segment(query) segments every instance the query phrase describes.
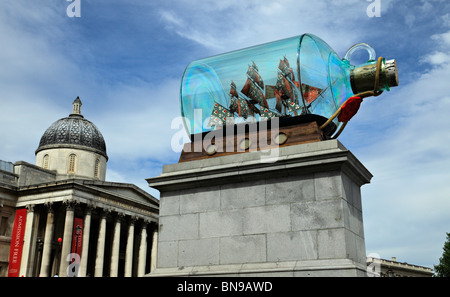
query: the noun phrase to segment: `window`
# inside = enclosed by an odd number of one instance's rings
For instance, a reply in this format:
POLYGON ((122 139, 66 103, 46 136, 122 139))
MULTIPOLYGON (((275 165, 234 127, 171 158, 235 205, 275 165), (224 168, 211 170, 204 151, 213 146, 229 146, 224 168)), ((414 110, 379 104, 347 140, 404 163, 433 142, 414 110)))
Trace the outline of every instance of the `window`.
POLYGON ((94 176, 95 178, 99 178, 100 172, 100 160, 98 159, 96 159, 95 163, 94 172, 94 176))
POLYGON ((49 156, 47 153, 43 158, 43 163, 42 167, 45 169, 48 169, 49 167, 49 156))
POLYGON ((75 173, 76 161, 76 155, 74 154, 70 154, 69 156, 68 173, 75 173))

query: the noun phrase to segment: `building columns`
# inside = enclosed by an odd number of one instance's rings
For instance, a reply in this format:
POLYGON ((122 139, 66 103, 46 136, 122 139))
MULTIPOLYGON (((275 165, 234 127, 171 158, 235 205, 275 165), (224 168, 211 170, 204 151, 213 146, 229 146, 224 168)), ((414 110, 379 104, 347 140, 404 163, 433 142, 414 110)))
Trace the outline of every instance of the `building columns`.
POLYGON ((104 211, 102 211, 101 216, 98 239, 96 255, 95 266, 95 272, 94 276, 97 277, 101 277, 103 276, 104 256, 105 243, 106 231, 106 219, 107 213, 104 211))
POLYGON ((92 211, 93 207, 90 205, 88 205, 86 210, 84 222, 83 233, 83 239, 80 264, 79 276, 84 277, 86 276, 87 272, 88 255, 89 245, 90 229, 91 223, 91 219, 92 211))
POLYGON ((72 264, 72 247, 74 236, 74 224, 75 216, 82 217, 81 209, 76 206, 82 202, 70 199, 60 202, 47 202, 38 206, 28 205, 25 225, 23 250, 19 273, 19 276, 35 276, 48 277, 57 274, 62 277, 74 276, 83 277, 87 276, 88 268, 95 270, 90 272, 96 277, 107 275, 111 277, 118 277, 121 272, 119 268, 121 253, 125 247, 125 261, 123 271, 125 277, 144 276, 148 264, 151 270, 156 262, 156 252, 147 250, 155 248, 156 242, 155 238, 156 234, 148 233, 149 223, 147 218, 133 215, 119 210, 114 210, 114 218, 112 236, 107 238, 107 219, 112 211, 103 209, 100 213, 98 232, 97 250, 89 255, 89 246, 96 243, 90 243, 93 210, 96 206, 84 204, 85 213, 84 214, 82 234, 82 245, 77 252, 80 256, 79 262, 72 264), (37 235, 42 236, 43 242, 41 252, 35 254, 37 235), (105 258, 105 251, 111 247, 111 257, 107 251, 108 258, 105 258), (153 242, 150 247, 148 235, 153 237, 153 242), (54 239, 58 237, 62 237, 59 245, 54 239), (121 242, 126 238, 126 246, 121 246, 121 242), (126 218, 127 223, 126 228, 122 225, 126 218), (138 221, 139 232, 134 227, 138 221), (72 273, 69 268, 77 272, 77 276, 72 273), (109 269, 105 270, 105 265, 110 264, 109 269), (39 216, 43 216, 40 221, 39 216), (74 265, 78 265, 74 270, 74 265))
POLYGON ((153 232, 152 242, 151 251, 151 255, 150 272, 151 272, 156 269, 157 265, 157 257, 158 239, 158 225, 153 232))
POLYGON ((72 260, 70 256, 72 243, 74 216, 74 201, 65 201, 62 203, 66 204, 66 212, 64 230, 62 242, 61 255, 61 261, 59 273, 60 276, 67 276, 67 269, 70 261, 72 260))
POLYGON ((134 226, 136 218, 132 217, 130 220, 130 222, 128 230, 128 235, 126 248, 125 263, 125 277, 131 277, 132 275, 133 256, 134 238, 134 226))
POLYGON ((119 263, 120 241, 121 222, 123 219, 124 215, 119 213, 115 218, 114 229, 112 248, 111 262, 110 277, 117 277, 118 275, 119 263))
POLYGON ((147 250, 147 221, 142 224, 141 236, 139 252, 138 261, 138 277, 141 277, 145 275, 146 260, 147 250))
POLYGON ((47 218, 45 232, 43 247, 42 259, 41 264, 39 276, 42 277, 48 277, 50 273, 51 257, 52 243, 54 231, 54 210, 52 207, 52 203, 46 203, 47 213, 47 218))
POLYGON ((32 245, 31 242, 33 228, 34 218, 34 205, 27 205, 26 207, 27 209, 26 226, 25 225, 24 241, 22 253, 22 257, 20 266, 19 275, 27 277, 28 275, 29 260, 31 248, 32 245))

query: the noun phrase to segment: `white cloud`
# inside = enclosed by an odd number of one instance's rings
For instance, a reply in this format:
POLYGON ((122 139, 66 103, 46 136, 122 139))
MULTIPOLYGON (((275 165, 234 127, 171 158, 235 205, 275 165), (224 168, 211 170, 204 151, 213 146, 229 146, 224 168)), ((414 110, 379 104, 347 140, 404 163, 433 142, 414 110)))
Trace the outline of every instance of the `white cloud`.
MULTIPOLYGON (((100 128, 105 139, 110 160, 111 178, 119 178, 124 183, 130 176, 121 162, 135 165, 148 158, 159 160, 175 160, 170 144, 170 135, 175 132, 170 130, 170 123, 173 117, 179 116, 179 81, 167 79, 164 84, 154 85, 136 80, 110 85, 107 80, 92 71, 91 65, 79 64, 78 55, 89 54, 90 44, 83 45, 80 54, 75 48, 69 49, 65 47, 68 41, 78 37, 77 32, 58 25, 70 19, 65 15, 65 3, 59 8, 39 2, 22 3, 14 1, 4 3, 0 10, 0 40, 4 40, 0 49, 0 137, 2 144, 0 151, 0 159, 14 162, 21 160, 34 163, 34 152, 44 131, 55 121, 70 114, 72 101, 79 95, 83 103, 82 114, 100 128)), ((138 180, 141 186, 147 176, 133 177, 128 182, 138 180)))
POLYGON ((443 64, 448 63, 450 62, 450 55, 447 53, 438 51, 428 55, 425 57, 424 57, 422 61, 435 65, 439 65, 443 64))
POLYGON ((352 0, 337 3, 329 1, 314 1, 314 5, 309 1, 282 0, 269 2, 257 1, 174 1, 170 1, 170 8, 160 7, 161 21, 165 24, 167 29, 172 31, 185 38, 198 43, 217 52, 223 52, 306 33, 313 33, 328 41, 332 46, 336 44, 337 50, 343 51, 356 42, 363 33, 360 26, 354 26, 362 19, 367 19, 366 10, 368 3, 352 0))
POLYGON ((174 12, 165 10, 161 10, 160 13, 161 18, 170 25, 180 26, 184 26, 185 24, 174 12))
POLYGON ((114 87, 104 95, 109 98, 110 106, 105 107, 101 114, 97 114, 95 122, 100 127, 107 143, 108 153, 117 158, 132 160, 147 158, 162 160, 168 158, 173 154, 170 144, 170 138, 176 131, 171 131, 170 124, 173 118, 180 116, 179 93, 179 80, 168 80, 164 83, 156 86, 148 84, 128 85, 114 87))
POLYGON ((410 13, 406 15, 405 16, 405 23, 408 27, 412 28, 414 24, 416 19, 415 15, 411 13, 410 13))
POLYGON ((440 34, 435 34, 431 36, 431 39, 435 40, 439 44, 446 47, 450 46, 450 31, 440 34))
POLYGON ((450 13, 448 13, 440 17, 442 21, 443 26, 450 26, 450 13))
MULTIPOLYGON (((34 163, 34 150, 38 147, 41 136, 51 123, 70 113, 70 111, 64 112, 59 102, 67 97, 67 92, 72 92, 73 82, 77 80, 82 76, 78 66, 71 62, 59 45, 55 45, 55 41, 65 36, 64 28, 57 26, 61 23, 62 17, 56 10, 55 6, 46 6, 37 2, 4 1, 0 9, 0 38, 2 46, 0 48, 0 136, 2 144, 0 154, 0 158, 15 162, 19 160, 23 160, 34 163), (53 25, 49 26, 50 21, 53 25)), ((72 93, 69 100, 76 99, 72 93)))
POLYGON ((40 96, 33 97, 29 92, 26 96, 19 95, 12 93, 6 93, 4 90, 0 92, 0 136, 1 142, 0 155, 0 159, 13 162, 23 160, 34 164, 35 157, 34 152, 38 147, 40 138, 44 132, 50 125, 52 121, 56 121, 55 115, 61 113, 59 107, 52 104, 49 100, 45 100, 40 96))

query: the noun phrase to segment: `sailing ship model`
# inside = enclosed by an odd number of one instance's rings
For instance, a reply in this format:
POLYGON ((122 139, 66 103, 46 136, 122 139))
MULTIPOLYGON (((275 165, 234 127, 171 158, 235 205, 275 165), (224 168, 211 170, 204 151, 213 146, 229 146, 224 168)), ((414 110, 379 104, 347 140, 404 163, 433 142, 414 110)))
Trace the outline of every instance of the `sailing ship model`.
POLYGON ((234 124, 236 118, 240 118, 246 121, 251 117, 254 122, 255 114, 259 115, 260 120, 268 120, 274 117, 281 117, 300 116, 308 113, 308 108, 325 91, 302 83, 303 98, 299 93, 300 83, 296 81, 293 69, 290 66, 288 59, 285 56, 280 62, 277 70, 278 74, 275 86, 265 85, 258 68, 253 60, 247 71, 247 79, 241 91, 237 90, 236 84, 232 80, 229 94, 230 98, 230 104, 227 108, 216 101, 209 122, 209 126, 217 128, 224 125, 234 124), (275 99, 275 104, 268 104, 275 99))

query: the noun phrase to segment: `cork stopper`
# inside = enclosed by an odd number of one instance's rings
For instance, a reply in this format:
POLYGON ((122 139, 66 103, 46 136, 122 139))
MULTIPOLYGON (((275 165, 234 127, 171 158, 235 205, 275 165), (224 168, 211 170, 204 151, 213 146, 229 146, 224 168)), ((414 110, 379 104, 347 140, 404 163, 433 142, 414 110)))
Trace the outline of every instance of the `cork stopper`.
MULTIPOLYGON (((361 66, 357 66, 351 70, 350 75, 350 80, 353 93, 356 94, 361 93, 367 91, 374 91, 375 79, 376 75, 377 63, 373 63, 371 64, 366 64, 361 66)), ((379 81, 379 87, 377 91, 384 90, 388 90, 392 87, 395 87, 399 85, 398 71, 395 59, 393 59, 387 61, 383 60, 381 66, 379 81)))

